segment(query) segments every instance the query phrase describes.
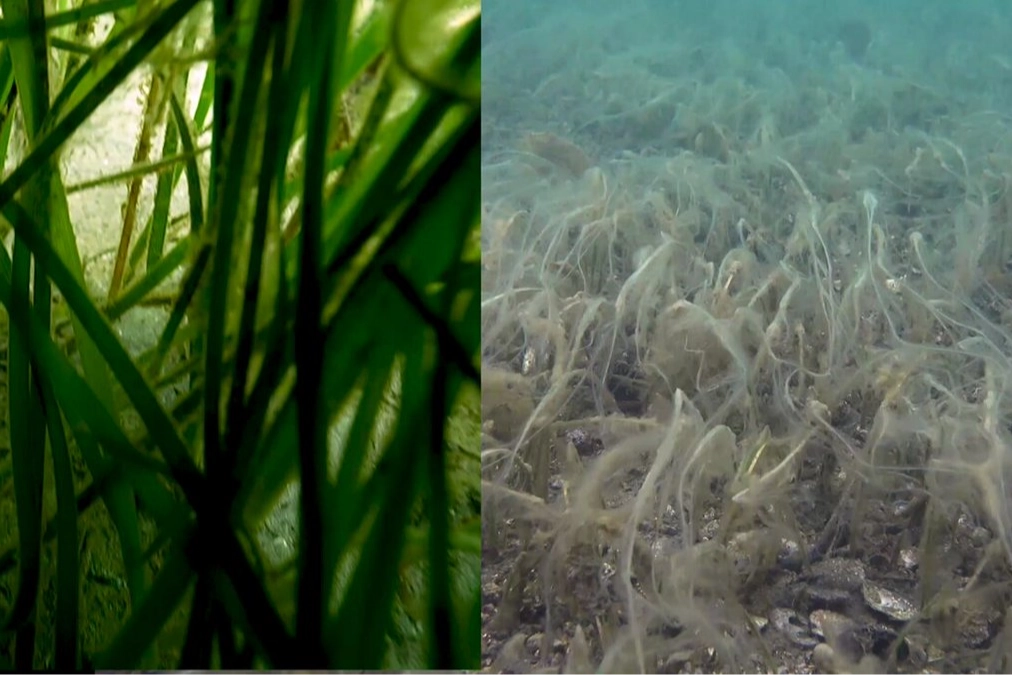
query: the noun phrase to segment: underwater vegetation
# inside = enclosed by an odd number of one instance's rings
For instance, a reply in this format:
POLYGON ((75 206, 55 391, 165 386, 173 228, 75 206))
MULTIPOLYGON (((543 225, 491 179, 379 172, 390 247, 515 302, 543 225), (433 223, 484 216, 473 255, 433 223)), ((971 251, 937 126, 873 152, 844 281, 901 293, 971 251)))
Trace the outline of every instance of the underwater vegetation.
POLYGON ((483 49, 482 264, 483 669, 494 672, 1003 672, 1010 667, 1012 578, 1012 245, 1012 148, 1009 144, 1007 69, 1000 63, 973 73, 956 54, 976 53, 975 70, 1004 39, 984 9, 973 37, 956 35, 937 70, 923 71, 924 50, 887 29, 889 15, 792 18, 774 2, 743 10, 739 29, 687 13, 665 22, 654 2, 609 13, 546 11, 539 18, 486 7, 501 25, 483 49))
POLYGON ((148 1, 0 0, 0 152, 6 169, 0 182, 0 307, 0 664, 15 669, 467 668, 478 662, 480 593, 478 337, 479 4, 463 0, 288 2, 276 0, 166 0, 148 1), (116 117, 93 148, 84 144, 91 124, 133 96, 137 115, 116 117), (103 143, 116 144, 126 135, 133 145, 132 162, 119 168, 101 162, 103 143), (77 157, 96 152, 102 175, 68 178, 77 157), (106 224, 99 253, 87 223, 106 224))

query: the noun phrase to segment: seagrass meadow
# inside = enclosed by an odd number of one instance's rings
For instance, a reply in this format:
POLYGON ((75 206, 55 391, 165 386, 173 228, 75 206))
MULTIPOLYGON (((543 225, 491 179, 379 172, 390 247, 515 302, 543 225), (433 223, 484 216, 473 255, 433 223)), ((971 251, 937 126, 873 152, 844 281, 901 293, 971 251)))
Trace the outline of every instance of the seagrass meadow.
POLYGON ((1012 116, 1012 4, 1001 0, 955 3, 943 0, 818 2, 626 0, 485 0, 482 47, 482 349, 483 592, 482 667, 493 673, 881 673, 916 674, 1012 672, 1012 116))
POLYGON ((464 669, 478 666, 480 637, 479 162, 480 4, 471 0, 0 0, 0 364, 0 669, 464 669))

